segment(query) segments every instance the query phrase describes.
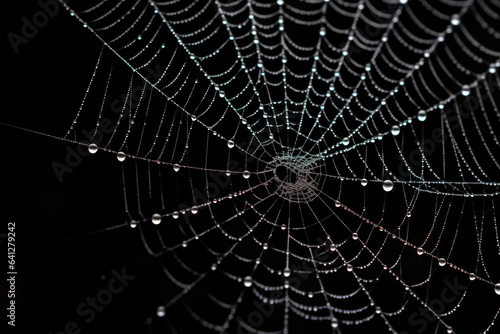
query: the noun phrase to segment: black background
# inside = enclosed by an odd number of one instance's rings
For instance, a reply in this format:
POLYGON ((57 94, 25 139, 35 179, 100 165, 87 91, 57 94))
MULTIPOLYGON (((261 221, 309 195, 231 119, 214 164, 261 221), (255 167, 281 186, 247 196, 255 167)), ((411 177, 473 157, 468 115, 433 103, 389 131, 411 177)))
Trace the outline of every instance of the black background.
MULTIPOLYGON (((11 221, 16 222, 17 268, 16 295, 18 329, 24 328, 43 333, 58 333, 63 330, 66 323, 73 320, 81 325, 84 333, 147 333, 146 323, 162 300, 161 282, 156 282, 155 274, 158 269, 153 260, 146 256, 141 240, 128 227, 100 233, 92 233, 125 221, 120 167, 113 156, 103 154, 86 157, 71 173, 65 174, 63 182, 59 181, 52 167, 53 161, 64 162, 69 151, 76 145, 1 125, 0 130, 2 177, 2 226, 11 221), (111 276, 111 271, 123 269, 135 277, 130 285, 88 325, 84 325, 81 318, 75 312, 78 304, 105 287, 111 276)), ((2 122, 62 137, 69 126, 84 94, 102 45, 62 9, 54 17, 49 19, 27 43, 19 46, 19 52, 15 52, 7 37, 10 32, 21 34, 23 16, 32 21, 33 15, 42 9, 35 1, 10 3, 4 11, 3 66, 4 74, 2 122)), ((5 306, 6 288, 2 285, 2 310, 5 306)))

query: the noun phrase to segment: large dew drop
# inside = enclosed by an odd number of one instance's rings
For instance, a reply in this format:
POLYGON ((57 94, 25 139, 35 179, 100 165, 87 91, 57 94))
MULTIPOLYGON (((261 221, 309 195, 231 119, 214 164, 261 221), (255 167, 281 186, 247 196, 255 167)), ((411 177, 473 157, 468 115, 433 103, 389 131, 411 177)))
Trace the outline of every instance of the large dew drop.
POLYGON ((393 185, 394 186, 392 181, 390 180, 385 180, 383 183, 383 190, 387 192, 389 192, 393 189, 393 185))
POLYGON ((400 127, 397 125, 393 125, 391 128, 391 134, 395 136, 399 135, 400 133, 400 127))
POLYGON ((244 286, 247 287, 251 287, 253 283, 253 281, 251 276, 246 276, 244 279, 244 286))
POLYGON ((154 214, 152 217, 152 223, 156 225, 160 224, 161 222, 161 215, 159 214, 154 214))
POLYGON ((157 316, 160 317, 164 317, 166 313, 165 308, 165 306, 158 306, 157 311, 157 316))
POLYGON ((283 276, 285 277, 289 277, 291 275, 291 271, 290 268, 286 267, 283 272, 283 276))
POLYGON ((126 157, 125 153, 124 153, 120 151, 120 152, 117 153, 117 160, 121 162, 123 162, 124 161, 126 157))
POLYGON ((427 112, 424 110, 420 110, 417 115, 417 119, 422 122, 426 120, 427 116, 427 112))
POLYGON ((235 144, 234 143, 232 140, 229 140, 227 143, 228 148, 230 148, 230 149, 234 147, 235 144))
POLYGON ((90 144, 88 147, 89 153, 94 154, 97 152, 98 148, 96 144, 90 144))
POLYGON ((443 258, 439 258, 438 261, 439 266, 445 266, 447 261, 443 258))
POLYGON ((500 295, 500 283, 497 283, 495 286, 495 293, 498 295, 500 295))
POLYGON ((246 169, 243 173, 243 177, 246 179, 248 179, 250 176, 250 172, 247 170, 246 169))
POLYGON ((368 182, 367 179, 363 178, 361 181, 361 185, 364 187, 367 186, 368 182))
POLYGON ((174 171, 177 172, 181 169, 180 168, 179 164, 174 164, 173 167, 174 171))

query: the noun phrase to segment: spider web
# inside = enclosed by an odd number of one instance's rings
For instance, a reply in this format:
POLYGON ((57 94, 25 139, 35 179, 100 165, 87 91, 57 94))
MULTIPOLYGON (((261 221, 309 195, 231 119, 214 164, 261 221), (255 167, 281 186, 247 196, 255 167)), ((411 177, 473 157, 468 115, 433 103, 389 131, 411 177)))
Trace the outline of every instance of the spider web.
POLYGON ((146 321, 144 327, 159 326, 168 332, 183 333, 192 330, 223 333, 298 333, 306 331, 361 334, 370 330, 393 333, 458 333, 474 318, 474 332, 493 333, 498 326, 500 240, 496 215, 499 191, 499 95, 500 37, 499 26, 500 4, 496 1, 260 1, 167 1, 124 0, 118 1, 74 1, 64 6, 103 46, 83 100, 63 140, 87 144, 92 154, 114 154, 121 165, 126 223, 117 223, 116 228, 131 228, 162 271, 162 300, 155 315, 146 321), (108 111, 111 92, 123 92, 123 103, 108 111), (90 125, 95 129, 88 141, 79 134, 90 125))

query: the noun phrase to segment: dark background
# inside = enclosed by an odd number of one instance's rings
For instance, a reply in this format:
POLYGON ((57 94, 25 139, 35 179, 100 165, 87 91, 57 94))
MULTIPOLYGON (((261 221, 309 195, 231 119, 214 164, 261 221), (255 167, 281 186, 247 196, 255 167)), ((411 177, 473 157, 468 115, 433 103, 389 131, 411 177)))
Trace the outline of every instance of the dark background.
MULTIPOLYGON (((0 129, 2 157, 2 226, 11 220, 16 222, 17 269, 16 296, 18 329, 28 329, 42 333, 58 333, 63 330, 66 323, 73 320, 82 325, 83 333, 146 333, 154 327, 146 325, 159 304, 164 302, 158 265, 146 255, 142 242, 130 228, 119 228, 106 232, 92 233, 125 221, 120 167, 113 156, 102 154, 86 157, 70 174, 65 174, 63 182, 59 181, 52 167, 53 161, 64 162, 69 151, 76 146, 66 142, 1 125, 0 129), (78 304, 107 286, 113 269, 119 271, 123 268, 136 278, 88 325, 84 325, 75 311, 78 304)), ((82 99, 102 45, 61 8, 27 43, 19 46, 19 52, 15 53, 6 36, 3 40, 4 100, 1 121, 61 137, 69 126, 82 99)), ((35 1, 10 3, 4 13, 4 37, 10 32, 20 34, 23 24, 22 17, 31 18, 42 9, 35 1)), ((2 284, 2 308, 4 310, 6 290, 2 284)), ((477 303, 489 303, 489 300, 475 300, 474 296, 466 296, 477 303)), ((162 326, 158 325, 165 332, 171 332, 162 326)), ((470 254, 473 260, 477 254, 470 254)), ((467 307, 473 310, 473 303, 467 307)))

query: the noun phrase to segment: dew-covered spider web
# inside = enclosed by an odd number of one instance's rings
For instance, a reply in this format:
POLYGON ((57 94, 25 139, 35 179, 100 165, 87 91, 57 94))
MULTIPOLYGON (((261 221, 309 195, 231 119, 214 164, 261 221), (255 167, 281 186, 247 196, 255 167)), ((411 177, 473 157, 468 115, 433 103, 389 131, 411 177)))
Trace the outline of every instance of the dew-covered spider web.
POLYGON ((124 206, 115 227, 131 229, 160 269, 162 300, 144 326, 170 333, 371 333, 498 333, 500 329, 500 235, 496 212, 499 206, 500 182, 500 2, 496 0, 457 1, 445 0, 307 0, 159 0, 73 1, 63 4, 71 16, 102 44, 102 50, 88 50, 98 59, 79 108, 61 137, 76 143, 86 143, 91 154, 116 156, 122 172, 124 206), (112 92, 122 92, 123 100, 109 108, 112 92), (91 126, 94 130, 89 141, 80 133, 91 126))

